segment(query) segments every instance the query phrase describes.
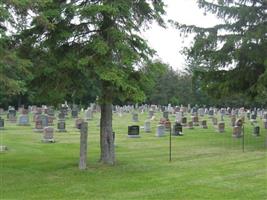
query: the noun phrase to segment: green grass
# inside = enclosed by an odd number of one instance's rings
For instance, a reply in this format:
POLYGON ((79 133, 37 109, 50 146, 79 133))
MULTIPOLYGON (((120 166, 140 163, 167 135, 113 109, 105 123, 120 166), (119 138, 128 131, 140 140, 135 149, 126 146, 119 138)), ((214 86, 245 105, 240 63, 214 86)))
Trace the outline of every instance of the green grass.
MULTIPOLYGON (((130 114, 119 117, 114 113, 113 129, 116 133, 116 166, 104 166, 98 163, 99 155, 99 115, 95 115, 94 120, 89 122, 88 153, 88 169, 84 171, 78 171, 79 149, 79 132, 74 128, 74 122, 71 118, 67 122, 67 133, 55 133, 56 144, 41 143, 41 133, 32 132, 33 122, 31 127, 20 127, 6 122, 5 130, 0 130, 1 144, 8 146, 9 150, 5 153, 0 153, 0 175, 1 179, 0 188, 0 199, 109 199, 123 200, 128 199, 181 199, 185 200, 196 199, 249 199, 258 200, 267 199, 267 170, 266 149, 264 145, 266 137, 266 130, 261 126, 261 137, 251 136, 252 128, 248 121, 245 126, 246 135, 245 140, 245 153, 242 152, 242 139, 234 139, 231 135, 230 119, 226 119, 226 133, 218 134, 211 124, 211 120, 208 121, 208 130, 197 127, 193 130, 184 129, 184 137, 172 137, 173 152, 172 163, 168 162, 169 137, 155 138, 155 128, 161 114, 157 114, 157 120, 152 122, 152 133, 144 133, 141 129, 141 138, 135 139, 127 139, 127 126, 132 124, 130 114)), ((142 126, 147 114, 139 114, 140 124, 142 126)))

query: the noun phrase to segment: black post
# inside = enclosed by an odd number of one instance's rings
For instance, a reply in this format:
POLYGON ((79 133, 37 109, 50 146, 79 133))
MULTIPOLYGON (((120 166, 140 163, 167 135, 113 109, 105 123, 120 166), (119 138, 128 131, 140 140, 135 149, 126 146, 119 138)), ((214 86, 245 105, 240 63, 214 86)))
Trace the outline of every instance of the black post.
POLYGON ((172 154, 171 150, 172 152, 172 145, 171 141, 172 143, 171 138, 172 138, 171 135, 171 126, 170 128, 169 141, 169 162, 171 162, 172 158, 171 159, 172 154))
POLYGON ((245 137, 244 124, 243 126, 243 135, 242 139, 243 137, 242 142, 242 150, 244 153, 245 147, 245 137))

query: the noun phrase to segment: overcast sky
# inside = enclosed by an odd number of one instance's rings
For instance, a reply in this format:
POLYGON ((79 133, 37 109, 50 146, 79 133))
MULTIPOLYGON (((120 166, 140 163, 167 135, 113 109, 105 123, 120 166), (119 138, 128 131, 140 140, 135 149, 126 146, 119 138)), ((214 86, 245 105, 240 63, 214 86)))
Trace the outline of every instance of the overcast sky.
MULTIPOLYGON (((184 69, 185 65, 185 58, 180 52, 183 46, 188 46, 192 39, 184 39, 179 36, 180 35, 179 31, 173 28, 169 27, 168 29, 164 29, 155 24, 152 28, 144 33, 144 37, 149 41, 150 46, 156 50, 158 54, 158 56, 163 62, 167 63, 175 69, 179 69, 180 70, 184 69)), ((181 23, 190 24, 194 24, 199 26, 208 27, 215 25, 219 22, 215 15, 203 15, 204 11, 198 8, 197 4, 197 0, 163 0, 167 6, 166 10, 167 14, 166 18, 178 21, 181 23)))

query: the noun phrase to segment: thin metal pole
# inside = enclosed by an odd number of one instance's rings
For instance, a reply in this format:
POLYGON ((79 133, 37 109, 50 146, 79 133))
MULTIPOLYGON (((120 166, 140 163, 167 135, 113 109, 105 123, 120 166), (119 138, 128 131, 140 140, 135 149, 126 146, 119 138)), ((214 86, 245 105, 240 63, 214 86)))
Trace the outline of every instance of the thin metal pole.
POLYGON ((171 134, 171 126, 170 128, 169 141, 169 162, 171 162, 172 158, 172 142, 171 137, 172 139, 171 134))
POLYGON ((244 153, 245 149, 245 133, 244 129, 245 131, 244 126, 243 124, 243 135, 242 139, 243 137, 242 142, 242 150, 244 153))

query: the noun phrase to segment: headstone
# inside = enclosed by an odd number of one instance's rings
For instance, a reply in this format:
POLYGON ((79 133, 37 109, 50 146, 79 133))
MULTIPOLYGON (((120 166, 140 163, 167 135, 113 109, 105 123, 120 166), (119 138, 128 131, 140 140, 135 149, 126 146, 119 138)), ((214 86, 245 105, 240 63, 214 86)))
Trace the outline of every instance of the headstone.
POLYGON ((71 112, 72 118, 77 118, 78 116, 78 110, 77 109, 73 109, 71 112))
POLYGON ((163 118, 168 119, 169 112, 168 111, 164 111, 163 114, 163 118))
POLYGON ((235 122, 235 125, 233 129, 233 137, 239 138, 242 137, 242 120, 241 119, 237 119, 235 122))
POLYGON ((65 120, 65 113, 61 110, 58 115, 58 119, 61 120, 65 120))
POLYGON ((93 119, 93 112, 91 108, 88 108, 85 112, 85 120, 88 120, 86 121, 91 120, 93 119))
POLYGON ((40 120, 42 121, 42 125, 43 127, 47 127, 48 125, 48 115, 43 115, 45 114, 41 115, 40 116, 40 120))
POLYGON ((45 142, 55 142, 54 137, 54 129, 51 127, 45 127, 43 130, 43 137, 42 141, 45 142))
POLYGON ((253 127, 253 135, 256 136, 260 136, 260 127, 257 125, 253 127))
POLYGON ((50 115, 48 115, 48 126, 53 126, 54 124, 53 123, 54 117, 50 115))
POLYGON ((144 124, 144 131, 147 133, 151 132, 151 124, 150 120, 146 120, 144 124))
POLYGON ((41 119, 39 119, 35 121, 35 127, 34 131, 37 132, 43 132, 43 127, 41 119))
POLYGON ((234 126, 233 131, 233 137, 238 138, 242 137, 242 127, 240 126, 234 126))
POLYGON ((176 122, 181 123, 182 123, 182 113, 181 112, 177 112, 176 115, 176 122))
POLYGON ((59 120, 57 124, 57 131, 60 132, 67 132, 66 129, 66 124, 64 120, 59 120))
POLYGON ((149 110, 149 119, 151 119, 154 115, 154 111, 153 110, 149 110))
POLYGON ((184 117, 182 119, 182 125, 185 126, 187 125, 187 119, 188 118, 184 117))
POLYGON ((17 122, 16 111, 15 109, 11 109, 10 111, 9 109, 8 115, 8 119, 10 123, 16 123, 17 122))
POLYGON ((182 130, 182 126, 181 123, 176 122, 174 126, 173 127, 173 131, 172 135, 177 136, 182 136, 183 134, 182 130))
POLYGON ((231 126, 234 127, 235 125, 236 118, 237 117, 233 116, 231 118, 231 126))
POLYGON ((219 122, 218 125, 218 131, 219 133, 223 133, 225 130, 225 123, 223 122, 219 122))
POLYGON ((203 129, 207 129, 208 128, 207 125, 207 120, 202 120, 201 122, 201 126, 203 129))
POLYGON ((194 126, 199 126, 199 123, 198 116, 194 116, 193 115, 192 120, 194 126))
POLYGON ((161 124, 159 124, 158 126, 157 124, 156 135, 157 137, 161 137, 165 135, 165 126, 161 124))
POLYGON ((171 122, 167 119, 164 124, 165 128, 165 131, 170 131, 171 127, 171 122))
POLYGON ((0 146, 0 153, 6 152, 8 150, 7 146, 1 145, 0 146))
POLYGON ((4 128, 4 119, 0 117, 0 130, 3 130, 4 128))
POLYGON ((193 122, 191 121, 188 122, 188 127, 189 129, 193 129, 194 127, 193 126, 193 122))
POLYGON ((25 114, 23 114, 19 116, 19 124, 17 125, 24 126, 29 126, 30 125, 29 120, 29 116, 25 114))
POLYGON ((217 118, 215 117, 213 117, 212 120, 213 125, 216 126, 218 122, 217 118))
POLYGON ((132 116, 132 121, 134 122, 138 122, 138 113, 133 113, 132 116))
POLYGON ((128 137, 131 138, 139 138, 140 137, 139 132, 140 129, 139 126, 134 125, 132 126, 128 126, 128 137))

